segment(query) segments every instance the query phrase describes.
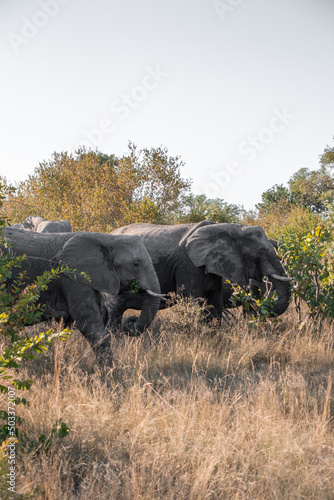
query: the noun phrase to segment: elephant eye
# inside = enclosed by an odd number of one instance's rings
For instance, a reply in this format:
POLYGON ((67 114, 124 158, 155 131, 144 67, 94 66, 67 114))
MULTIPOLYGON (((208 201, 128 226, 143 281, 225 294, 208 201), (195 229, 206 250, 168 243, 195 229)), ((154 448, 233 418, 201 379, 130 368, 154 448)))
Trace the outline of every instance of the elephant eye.
POLYGON ((134 261, 133 264, 134 267, 139 267, 139 263, 136 261, 134 261))

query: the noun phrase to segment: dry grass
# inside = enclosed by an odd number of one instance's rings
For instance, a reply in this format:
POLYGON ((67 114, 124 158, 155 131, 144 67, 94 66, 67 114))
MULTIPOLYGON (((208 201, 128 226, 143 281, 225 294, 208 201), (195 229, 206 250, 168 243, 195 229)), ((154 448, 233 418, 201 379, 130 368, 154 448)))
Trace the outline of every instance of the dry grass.
POLYGON ((32 498, 41 499, 301 499, 334 499, 334 452, 332 371, 334 358, 332 325, 326 322, 298 327, 292 312, 286 313, 279 324, 250 329, 242 317, 228 325, 214 328, 202 324, 198 307, 184 303, 159 315, 150 331, 139 338, 119 337, 112 340, 115 363, 112 373, 98 366, 94 354, 83 355, 89 346, 78 332, 65 344, 60 342, 48 356, 26 369, 26 375, 36 379, 29 398, 31 407, 19 409, 24 419, 22 427, 32 438, 48 432, 61 416, 70 429, 70 434, 54 443, 49 453, 19 453, 18 490, 33 493, 32 498))

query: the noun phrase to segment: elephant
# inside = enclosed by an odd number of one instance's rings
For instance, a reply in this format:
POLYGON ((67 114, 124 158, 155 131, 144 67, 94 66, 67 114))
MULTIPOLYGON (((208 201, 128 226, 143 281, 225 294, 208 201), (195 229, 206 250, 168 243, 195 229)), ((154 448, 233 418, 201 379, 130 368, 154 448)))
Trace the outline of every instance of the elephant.
POLYGON ((42 233, 55 233, 72 232, 72 228, 70 222, 67 220, 63 220, 55 222, 54 221, 50 221, 41 217, 35 216, 28 216, 22 224, 13 224, 11 227, 13 228, 42 233))
POLYGON ((134 326, 136 332, 141 332, 151 324, 159 308, 161 295, 159 282, 150 257, 142 241, 138 236, 105 234, 84 232, 64 233, 36 233, 8 227, 2 230, 9 247, 0 246, 0 251, 10 252, 15 256, 26 255, 21 268, 16 269, 6 286, 10 287, 20 272, 26 271, 26 285, 32 282, 45 271, 65 265, 76 270, 75 274, 63 271, 58 278, 51 281, 46 291, 41 293, 39 301, 44 307, 42 321, 54 318, 59 321, 62 317, 66 326, 75 321, 75 326, 88 340, 96 351, 105 353, 106 359, 111 359, 110 347, 107 336, 107 323, 109 319, 104 303, 103 294, 121 295, 132 289, 135 283, 137 294, 141 296, 141 313, 134 326), (83 272, 89 276, 90 281, 79 273, 83 272))
MULTIPOLYGON (((288 307, 290 296, 290 282, 274 249, 261 227, 227 223, 217 223, 209 221, 203 221, 199 223, 174 225, 158 225, 146 223, 133 224, 116 229, 110 234, 121 235, 136 235, 141 237, 152 260, 159 279, 162 293, 179 292, 183 286, 183 295, 197 298, 202 297, 206 299, 209 307, 211 319, 216 318, 221 321, 223 311, 232 306, 230 299, 233 291, 231 285, 226 280, 248 288, 250 279, 261 282, 266 275, 272 282, 278 296, 278 300, 272 310, 272 315, 281 315, 288 307)), ((113 313, 119 324, 125 309, 129 307, 136 309, 140 308, 139 297, 124 297, 118 297, 113 313)), ((160 307, 166 307, 163 302, 160 307)))

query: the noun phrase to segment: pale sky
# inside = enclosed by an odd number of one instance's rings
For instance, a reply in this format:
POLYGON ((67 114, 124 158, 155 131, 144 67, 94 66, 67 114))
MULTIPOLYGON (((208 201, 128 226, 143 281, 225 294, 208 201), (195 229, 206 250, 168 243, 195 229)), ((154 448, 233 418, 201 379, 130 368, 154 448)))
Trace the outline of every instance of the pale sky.
POLYGON ((166 147, 170 155, 179 155, 185 163, 181 173, 184 178, 193 178, 192 191, 252 208, 260 201, 262 192, 275 184, 286 183, 291 175, 303 166, 314 170, 319 165, 318 157, 327 145, 333 146, 334 124, 334 29, 334 0, 93 0, 0 0, 0 47, 1 67, 0 173, 12 182, 25 180, 41 161, 49 159, 54 151, 74 151, 81 143, 108 154, 123 155, 130 140, 140 147, 166 147))

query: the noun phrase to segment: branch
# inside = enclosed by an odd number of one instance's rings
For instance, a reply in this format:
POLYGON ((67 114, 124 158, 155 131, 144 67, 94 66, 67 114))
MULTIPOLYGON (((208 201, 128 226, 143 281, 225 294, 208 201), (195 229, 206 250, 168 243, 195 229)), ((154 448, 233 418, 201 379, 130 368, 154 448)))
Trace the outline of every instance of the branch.
POLYGON ((35 209, 35 207, 31 205, 24 203, 18 200, 3 200, 3 203, 16 203, 21 204, 28 207, 35 209))

